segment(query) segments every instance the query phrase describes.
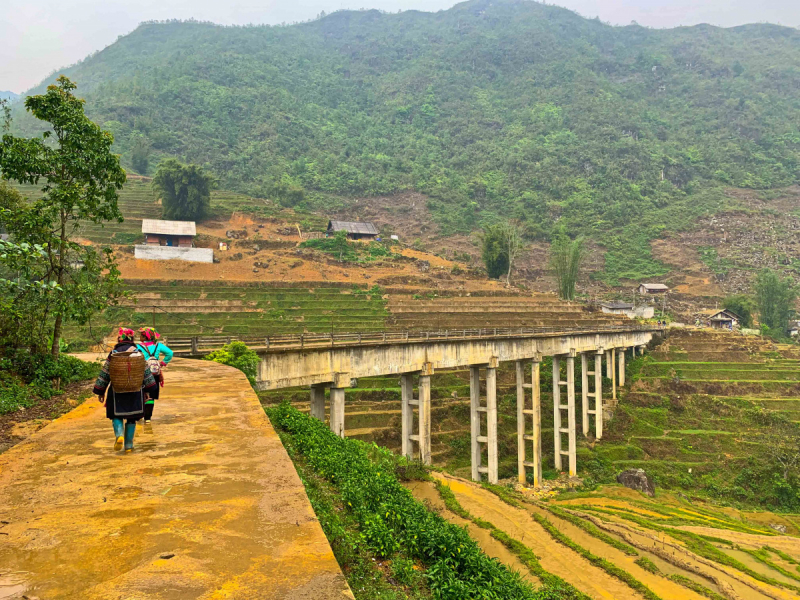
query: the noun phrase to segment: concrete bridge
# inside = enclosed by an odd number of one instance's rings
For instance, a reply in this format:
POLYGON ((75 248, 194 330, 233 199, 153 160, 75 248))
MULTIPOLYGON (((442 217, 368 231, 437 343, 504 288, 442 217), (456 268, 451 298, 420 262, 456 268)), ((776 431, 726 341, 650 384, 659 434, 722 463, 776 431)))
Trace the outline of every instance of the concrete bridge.
MULTIPOLYGON (((261 356, 256 385, 263 390, 309 386, 311 416, 325 420, 325 388, 330 390, 330 428, 341 437, 345 435, 345 396, 352 380, 368 376, 399 375, 401 383, 402 429, 402 454, 431 463, 431 377, 438 368, 470 367, 472 478, 479 481, 485 475, 492 484, 498 481, 497 405, 496 382, 499 363, 513 361, 516 365, 518 441, 518 477, 522 483, 531 470, 535 486, 540 484, 542 471, 540 388, 540 362, 545 355, 553 358, 554 439, 555 467, 561 471, 566 461, 570 477, 576 475, 576 405, 575 362, 582 361, 582 435, 587 436, 592 418, 595 437, 602 438, 604 410, 615 405, 617 386, 625 386, 625 353, 643 349, 662 328, 632 324, 581 329, 530 328, 526 329, 473 329, 426 332, 386 332, 366 334, 310 334, 264 338, 241 338, 261 356), (603 399, 601 374, 604 360, 607 377, 612 380, 611 396, 603 399), (531 381, 525 381, 526 363, 531 363, 531 381), (566 367, 566 380, 560 379, 562 361, 566 367)), ((237 338, 196 338, 169 341, 182 355, 199 357, 209 351, 209 347, 237 338)))

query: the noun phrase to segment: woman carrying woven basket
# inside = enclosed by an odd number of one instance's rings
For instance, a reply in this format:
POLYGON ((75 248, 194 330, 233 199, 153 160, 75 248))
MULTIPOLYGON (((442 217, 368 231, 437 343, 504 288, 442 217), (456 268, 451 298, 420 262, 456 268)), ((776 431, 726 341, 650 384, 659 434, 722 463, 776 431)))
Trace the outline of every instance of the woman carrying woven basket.
POLYGON ((106 417, 112 420, 115 437, 114 450, 120 450, 124 447, 126 452, 132 452, 136 426, 136 422, 144 416, 144 404, 148 395, 158 391, 158 384, 146 363, 144 357, 137 347, 134 340, 135 335, 132 329, 120 328, 117 343, 109 354, 95 383, 93 392, 106 407, 106 417))
POLYGON ((139 328, 140 339, 138 346, 143 353, 153 375, 159 385, 156 389, 155 393, 149 393, 149 399, 145 400, 144 411, 144 421, 147 425, 152 418, 154 407, 154 402, 159 398, 160 392, 160 387, 164 386, 163 368, 167 366, 173 357, 173 351, 163 343, 159 341, 160 335, 154 328, 148 327, 139 328))

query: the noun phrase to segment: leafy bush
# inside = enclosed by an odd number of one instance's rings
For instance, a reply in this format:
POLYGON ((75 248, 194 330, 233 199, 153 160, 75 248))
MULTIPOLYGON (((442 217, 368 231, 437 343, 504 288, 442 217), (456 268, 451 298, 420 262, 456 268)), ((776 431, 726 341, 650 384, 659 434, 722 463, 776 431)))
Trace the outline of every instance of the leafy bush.
POLYGON ((260 360, 255 352, 249 349, 243 342, 237 341, 233 341, 220 349, 210 352, 204 359, 234 367, 243 372, 251 384, 255 386, 258 366, 260 360))
POLYGON ((49 354, 33 354, 21 351, 0 357, 0 414, 12 412, 22 407, 29 407, 35 405, 38 399, 47 399, 60 392, 66 384, 96 378, 99 368, 97 364, 88 362, 66 355, 62 355, 56 360, 49 354))
POLYGON ((349 241, 346 236, 346 232, 340 231, 333 237, 312 239, 301 242, 300 247, 308 248, 329 254, 341 261, 354 262, 367 262, 382 258, 391 256, 391 251, 388 246, 378 242, 361 243, 349 241))

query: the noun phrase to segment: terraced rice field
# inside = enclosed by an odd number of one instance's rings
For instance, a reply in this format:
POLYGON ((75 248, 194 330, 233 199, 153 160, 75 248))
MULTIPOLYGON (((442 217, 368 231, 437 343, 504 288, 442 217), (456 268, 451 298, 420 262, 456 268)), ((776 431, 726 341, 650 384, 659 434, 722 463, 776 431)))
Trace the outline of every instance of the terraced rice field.
MULTIPOLYGON (((151 325, 154 319, 157 328, 167 339, 171 336, 208 335, 243 335, 264 336, 286 333, 360 331, 379 331, 385 328, 387 313, 381 293, 360 289, 217 285, 174 285, 158 282, 151 284, 130 284, 130 299, 122 306, 111 309, 94 323, 92 330, 102 338, 117 324, 151 325)), ((89 333, 88 328, 69 327, 66 331, 67 340, 84 339, 89 333)))

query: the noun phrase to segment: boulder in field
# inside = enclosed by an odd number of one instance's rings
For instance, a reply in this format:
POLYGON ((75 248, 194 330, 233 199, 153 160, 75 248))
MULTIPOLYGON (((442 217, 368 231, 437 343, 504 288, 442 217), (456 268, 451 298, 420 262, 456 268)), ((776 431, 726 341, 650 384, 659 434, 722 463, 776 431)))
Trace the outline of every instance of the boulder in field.
POLYGON ((651 478, 647 475, 643 469, 637 468, 635 469, 628 469, 620 473, 617 477, 617 482, 631 489, 643 492, 652 497, 655 492, 655 486, 651 478))

